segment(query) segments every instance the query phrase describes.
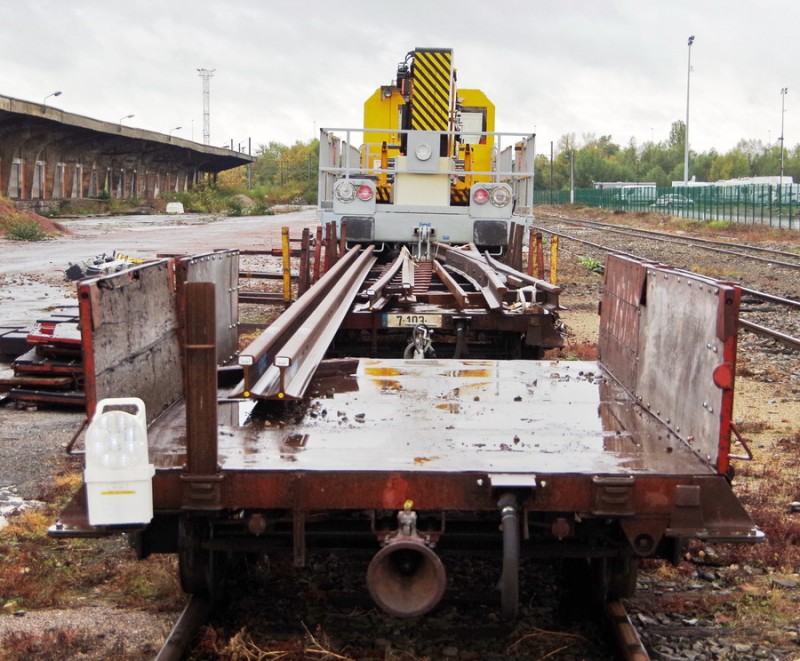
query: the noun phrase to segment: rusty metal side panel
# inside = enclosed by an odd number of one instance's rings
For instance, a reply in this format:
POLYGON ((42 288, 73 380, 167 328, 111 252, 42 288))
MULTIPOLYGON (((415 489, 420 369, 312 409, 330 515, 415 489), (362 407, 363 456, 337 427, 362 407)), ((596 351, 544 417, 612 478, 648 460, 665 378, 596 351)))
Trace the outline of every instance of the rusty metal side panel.
POLYGON ((642 403, 673 429, 709 464, 718 468, 728 461, 723 454, 728 442, 722 438, 729 422, 721 415, 730 408, 724 401, 732 397, 735 355, 727 355, 729 333, 736 333, 735 324, 721 323, 719 319, 738 315, 734 288, 691 273, 672 271, 663 267, 648 268, 646 303, 642 308, 638 395, 642 398, 642 403), (716 378, 722 370, 729 374, 725 384, 716 378))
POLYGON ((98 400, 111 397, 139 397, 146 403, 148 423, 180 397, 182 390, 182 375, 172 261, 160 260, 108 276, 82 281, 79 285, 83 353, 86 373, 87 415, 91 418, 98 400))
POLYGON ((637 366, 639 347, 639 327, 640 305, 643 294, 646 275, 646 267, 643 263, 618 255, 611 254, 608 258, 606 265, 602 300, 598 350, 601 362, 608 368, 626 389, 635 392, 637 384, 637 366))
POLYGON ((736 330, 738 315, 739 293, 738 288, 696 274, 616 256, 610 256, 601 313, 601 362, 642 405, 687 444, 705 462, 721 473, 727 470, 735 365, 736 330))
POLYGON ((178 260, 176 269, 180 310, 185 311, 184 285, 188 282, 210 282, 216 285, 215 296, 217 352, 217 362, 221 365, 227 364, 235 357, 238 347, 238 292, 239 250, 222 250, 182 258, 178 260))

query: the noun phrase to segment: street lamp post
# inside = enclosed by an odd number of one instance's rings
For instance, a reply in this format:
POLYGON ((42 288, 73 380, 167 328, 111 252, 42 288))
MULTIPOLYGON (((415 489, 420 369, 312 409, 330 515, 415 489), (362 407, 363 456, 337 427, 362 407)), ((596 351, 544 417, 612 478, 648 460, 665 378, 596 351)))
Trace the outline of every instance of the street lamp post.
POLYGON ((46 107, 47 103, 46 103, 48 98, 53 97, 57 97, 61 95, 63 93, 60 91, 56 91, 44 97, 42 105, 42 110, 44 111, 46 107))
POLYGON ((182 126, 178 126, 169 130, 169 138, 171 139, 173 131, 181 130, 182 128, 182 126))
POLYGON ((121 117, 119 121, 120 126, 121 126, 123 121, 127 119, 133 118, 136 115, 132 114, 128 114, 128 115, 121 117))
POLYGON ((784 127, 785 105, 785 97, 788 92, 788 88, 785 87, 781 89, 782 104, 781 119, 781 130, 780 141, 781 145, 780 152, 780 173, 778 191, 779 204, 782 204, 782 188, 784 172, 784 127))
POLYGON ((693 35, 688 38, 688 54, 687 77, 686 117, 685 130, 685 144, 684 167, 684 189, 686 189, 688 185, 689 169, 689 110, 690 88, 691 62, 691 48, 695 37, 693 35))

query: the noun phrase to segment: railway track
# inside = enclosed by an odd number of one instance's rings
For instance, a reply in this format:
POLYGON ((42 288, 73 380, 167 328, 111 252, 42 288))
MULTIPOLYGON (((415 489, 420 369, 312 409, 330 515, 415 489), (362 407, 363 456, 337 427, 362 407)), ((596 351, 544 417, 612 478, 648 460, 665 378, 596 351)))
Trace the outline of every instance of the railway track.
POLYGON ((192 596, 176 622, 155 658, 158 661, 180 661, 202 626, 207 623, 212 607, 210 602, 198 596, 192 596))
MULTIPOLYGON (((603 658, 614 658, 623 661, 649 661, 650 657, 637 628, 622 602, 617 600, 608 602, 602 612, 596 616, 601 629, 606 631, 606 637, 609 649, 603 652, 603 658)), ((191 648, 203 626, 211 624, 215 610, 212 602, 193 596, 189 601, 172 628, 156 656, 156 661, 180 661, 191 648)), ((302 656, 293 657, 289 651, 285 651, 282 656, 276 651, 261 650, 264 654, 259 658, 283 658, 288 661, 302 656)), ((330 657, 348 661, 360 658, 328 650, 330 657)), ((559 625, 548 624, 549 632, 556 640, 559 636, 559 625)), ((503 631, 493 632, 500 641, 505 637, 503 631)), ((572 636, 572 642, 576 642, 578 638, 565 632, 564 636, 572 636)), ((524 637, 510 647, 521 646, 520 642, 524 637)), ((565 652, 569 649, 570 644, 562 646, 565 652)), ((305 649, 302 653, 321 651, 305 649)), ((250 623, 241 623, 246 630, 250 623)), ((253 647, 258 649, 258 644, 254 640, 253 647)))
MULTIPOLYGON (((710 252, 726 262, 711 265, 716 270, 724 269, 729 274, 738 272, 740 282, 748 282, 751 286, 740 284, 743 296, 740 323, 741 330, 775 341, 783 349, 794 352, 800 350, 800 300, 766 290, 777 285, 786 288, 788 283, 794 283, 800 268, 800 254, 751 244, 723 242, 695 237, 677 237, 672 234, 637 228, 630 228, 556 214, 539 212, 536 230, 589 248, 602 256, 610 252, 625 254, 636 258, 663 261, 663 245, 668 244, 678 247, 670 250, 669 263, 677 268, 698 271, 697 263, 706 261, 697 255, 710 252)), ((562 243, 562 249, 571 250, 562 243)))
POLYGON ((784 267, 789 269, 800 270, 800 253, 776 249, 758 245, 684 236, 678 236, 669 233, 639 228, 631 228, 595 221, 568 217, 563 215, 544 212, 539 212, 536 217, 557 220, 572 226, 595 228, 604 231, 629 236, 635 236, 672 244, 696 247, 704 250, 734 257, 744 257, 752 260, 784 267))

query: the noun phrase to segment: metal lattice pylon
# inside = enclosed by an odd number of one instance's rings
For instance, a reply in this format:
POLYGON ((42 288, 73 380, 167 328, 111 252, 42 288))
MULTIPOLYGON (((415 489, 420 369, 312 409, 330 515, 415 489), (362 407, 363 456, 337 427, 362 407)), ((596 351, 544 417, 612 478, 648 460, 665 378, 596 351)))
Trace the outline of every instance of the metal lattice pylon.
POLYGON ((206 145, 210 144, 210 79, 213 75, 216 69, 197 69, 201 78, 203 79, 203 141, 206 145))

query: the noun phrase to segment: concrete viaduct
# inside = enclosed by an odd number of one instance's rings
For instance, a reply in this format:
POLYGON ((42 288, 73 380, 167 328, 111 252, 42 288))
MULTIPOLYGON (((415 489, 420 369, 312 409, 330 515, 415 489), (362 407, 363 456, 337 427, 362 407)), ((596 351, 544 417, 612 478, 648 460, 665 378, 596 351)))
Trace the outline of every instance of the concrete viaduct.
POLYGON ((104 197, 121 199, 138 198, 146 200, 157 198, 165 191, 185 191, 206 177, 215 177, 219 172, 252 162, 252 157, 235 151, 201 144, 160 133, 114 124, 67 112, 45 105, 0 95, 0 194, 17 202, 19 206, 46 207, 69 200, 104 197))

